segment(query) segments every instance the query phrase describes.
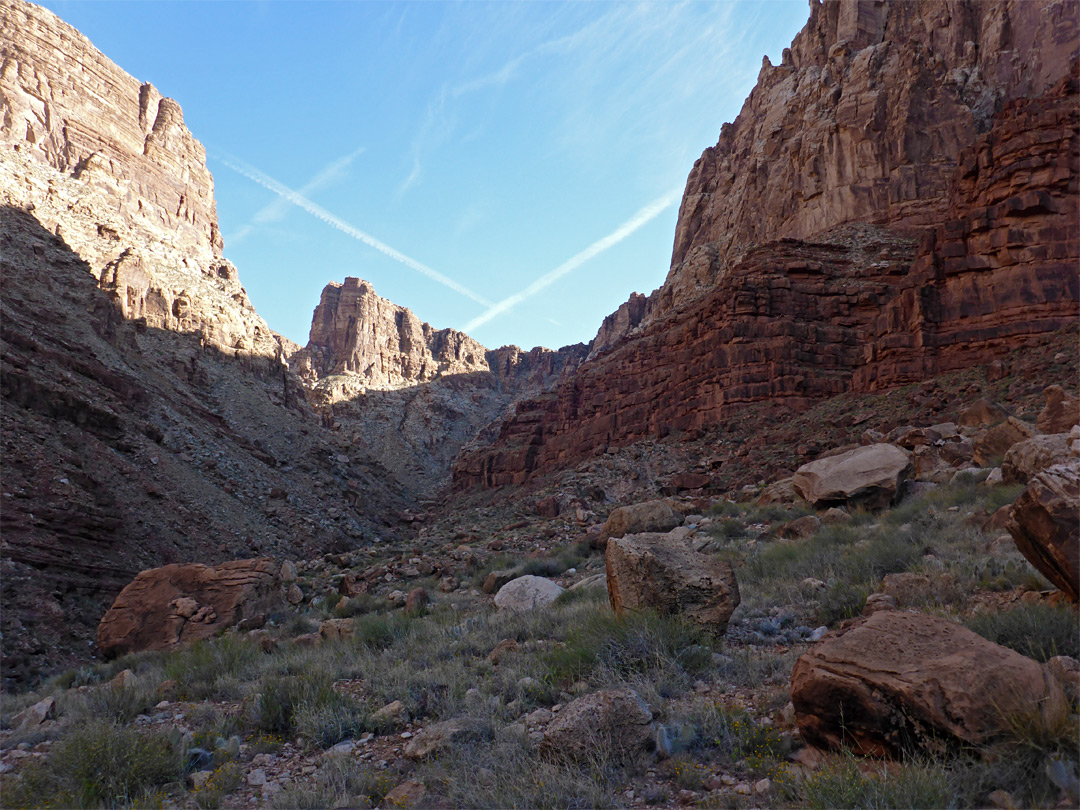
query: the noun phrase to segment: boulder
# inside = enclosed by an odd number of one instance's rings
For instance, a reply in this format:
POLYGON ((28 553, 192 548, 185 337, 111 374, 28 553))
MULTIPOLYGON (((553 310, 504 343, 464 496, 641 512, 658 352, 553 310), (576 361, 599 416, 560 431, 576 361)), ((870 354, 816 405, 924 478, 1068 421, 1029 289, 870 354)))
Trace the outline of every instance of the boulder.
POLYGON ((415 588, 407 596, 404 609, 406 614, 411 616, 418 615, 427 607, 430 602, 430 596, 424 588, 415 588))
POLYGON ((741 599, 731 563, 695 551, 687 542, 673 539, 669 535, 645 533, 610 539, 606 553, 607 587, 613 609, 618 616, 629 610, 655 609, 663 614, 682 615, 719 633, 725 632, 729 618, 741 599))
POLYGON ((1069 457, 1069 438, 1067 432, 1058 434, 1038 435, 1016 443, 1007 451, 1001 465, 1003 483, 1026 483, 1032 476, 1053 465, 1067 461, 1069 457))
POLYGON ((667 532, 682 524, 682 519, 666 501, 655 500, 617 508, 611 512, 602 529, 601 538, 605 539, 647 532, 667 532))
POLYGON ((980 398, 965 406, 960 413, 956 423, 962 426, 975 427, 988 426, 1009 418, 1009 413, 1002 406, 986 398, 980 398))
POLYGON ((957 624, 935 616, 895 611, 881 611, 828 635, 797 661, 792 674, 791 696, 801 734, 811 744, 834 749, 846 744, 862 755, 898 755, 908 747, 934 748, 943 744, 983 745, 1004 733, 1018 717, 1032 717, 1048 724, 1065 720, 1069 711, 1062 687, 1045 666, 1010 649, 995 644, 957 624))
POLYGON ((433 724, 423 729, 410 739, 403 752, 405 757, 415 760, 421 760, 447 752, 454 746, 463 743, 475 742, 491 739, 493 732, 491 726, 484 722, 470 718, 454 718, 449 720, 433 724))
POLYGON ((775 504, 788 505, 802 503, 803 499, 795 489, 793 483, 793 477, 789 476, 769 484, 758 496, 755 500, 756 505, 770 505, 775 504))
POLYGON ((549 579, 532 575, 525 575, 511 581, 501 587, 493 600, 500 611, 526 611, 548 606, 562 593, 564 589, 549 579))
POLYGON ((369 592, 370 586, 367 581, 353 572, 349 572, 344 575, 341 580, 338 587, 338 592, 342 595, 349 598, 356 597, 369 592))
POLYGON ((886 507, 894 501, 901 485, 911 474, 913 469, 910 454, 904 450, 889 444, 880 443, 856 448, 839 455, 805 464, 796 471, 793 482, 795 490, 815 507, 826 507, 847 504, 864 506, 873 509, 886 507))
POLYGON ((1068 462, 1053 466, 1035 475, 1012 505, 1011 516, 1006 526, 1018 548, 1027 559, 1074 603, 1080 596, 1080 459, 1070 458, 1068 462))
POLYGON ((1058 385, 1053 385, 1044 390, 1045 403, 1044 408, 1037 417, 1036 426, 1040 432, 1052 434, 1069 432, 1073 426, 1080 424, 1080 397, 1071 396, 1058 385))
POLYGON ((779 528, 778 533, 781 537, 789 539, 805 539, 813 536, 822 525, 822 520, 813 515, 807 515, 791 521, 785 524, 779 528))
POLYGON ((378 728, 398 728, 403 727, 409 723, 411 718, 407 707, 399 700, 394 700, 372 713, 370 720, 373 725, 378 728))
POLYGON ((544 731, 540 749, 542 754, 555 758, 572 761, 601 761, 609 756, 623 762, 650 748, 653 741, 653 715, 645 701, 634 691, 629 689, 601 690, 578 698, 564 707, 544 731))
POLYGON ((11 719, 11 726, 18 730, 25 730, 35 728, 56 717, 56 700, 50 696, 22 710, 11 719))
POLYGON ((974 441, 973 452, 973 460, 981 466, 987 466, 993 459, 1004 456, 1014 444, 1037 435, 1036 429, 1032 426, 1013 417, 1009 417, 1006 421, 993 427, 977 436, 974 441))
POLYGON ((352 638, 355 620, 351 618, 334 618, 322 622, 319 627, 318 634, 320 641, 338 641, 352 638))
POLYGON ((97 649, 107 658, 144 650, 172 650, 201 639, 209 638, 244 620, 283 609, 285 604, 277 562, 269 557, 227 562, 214 567, 198 564, 175 564, 143 571, 121 591, 99 624, 97 632, 97 649))
POLYGON ((501 569, 491 571, 486 577, 482 586, 483 592, 487 594, 495 593, 509 582, 521 575, 519 569, 501 569))
POLYGON ((388 792, 380 803, 380 807, 391 808, 407 808, 416 806, 422 803, 427 794, 427 790, 424 784, 418 780, 410 779, 397 785, 388 792))

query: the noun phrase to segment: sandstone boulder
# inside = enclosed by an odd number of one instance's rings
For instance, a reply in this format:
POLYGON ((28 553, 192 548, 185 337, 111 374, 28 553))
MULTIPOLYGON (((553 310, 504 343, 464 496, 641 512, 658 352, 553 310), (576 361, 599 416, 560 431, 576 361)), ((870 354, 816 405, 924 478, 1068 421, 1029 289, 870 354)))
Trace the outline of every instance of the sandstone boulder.
POLYGON ((509 582, 500 588, 494 599, 496 607, 501 611, 526 611, 548 606, 562 593, 564 589, 549 579, 532 575, 525 575, 509 582))
POLYGON ((806 741, 830 749, 846 745, 865 755, 897 755, 910 746, 930 747, 953 743, 979 746, 1007 731, 1011 719, 1029 716, 1048 723, 1062 720, 1069 712, 1062 687, 1044 665, 981 637, 962 626, 933 616, 895 611, 883 611, 856 622, 842 632, 830 634, 797 661, 792 674, 792 698, 799 726, 806 741))
POLYGON ((1051 467, 1037 474, 1029 481, 1026 489, 1014 502, 1007 528, 1021 553, 1042 573, 1074 602, 1080 597, 1080 459, 1070 458, 1068 462, 1051 467))
POLYGON ((793 477, 789 476, 774 482, 765 487, 755 500, 756 504, 761 505, 784 504, 784 505, 800 503, 804 500, 795 489, 793 483, 793 477))
POLYGON ((962 426, 975 427, 988 426, 1008 418, 1009 414, 1002 406, 985 398, 980 398, 965 406, 958 416, 957 423, 962 426))
POLYGON ((284 609, 284 603, 278 563, 269 557, 228 562, 214 567, 198 564, 175 564, 141 572, 118 596, 99 624, 97 635, 97 648, 107 658, 143 650, 169 650, 212 636, 241 621, 284 609))
POLYGON ((1002 479, 1004 483, 1026 483, 1032 476, 1053 465, 1067 461, 1069 457, 1069 437, 1067 433, 1037 435, 1014 444, 1006 453, 1001 465, 1002 479))
POLYGON ((608 755, 618 760, 627 760, 649 748, 653 738, 653 715, 647 704, 635 691, 627 689, 600 691, 577 698, 562 709, 544 732, 540 752, 552 757, 572 761, 584 761, 608 755))
POLYGON ((993 427, 974 438, 973 455, 974 462, 984 467, 995 458, 1003 456, 1016 443, 1028 439, 1037 434, 1036 429, 1029 424, 1010 416, 1006 421, 993 427))
POLYGON ((781 537, 789 539, 805 539, 813 536, 822 525, 822 520, 813 515, 807 515, 789 522, 785 524, 778 529, 778 533, 781 537))
POLYGON ((667 532, 682 524, 682 518, 663 500, 655 500, 617 508, 612 511, 603 527, 601 537, 605 539, 647 532, 667 532))
POLYGON ((1061 386, 1053 385, 1044 390, 1045 404, 1036 421, 1036 426, 1040 432, 1052 434, 1066 433, 1075 425, 1080 424, 1080 397, 1073 396, 1064 391, 1061 386))
POLYGON ((721 633, 726 632, 727 622, 741 599, 731 563, 697 552, 685 541, 676 540, 669 535, 646 533, 610 539, 606 553, 607 584, 610 601, 616 614, 621 615, 627 611, 654 609, 663 614, 681 615, 721 633))
POLYGON ((334 618, 322 622, 319 627, 318 634, 320 641, 338 641, 352 638, 355 620, 351 618, 334 618))
POLYGON ((796 491, 814 506, 825 507, 845 504, 866 506, 873 509, 886 507, 894 501, 901 485, 910 475, 913 469, 909 452, 889 444, 880 443, 856 448, 836 456, 811 462, 799 468, 794 477, 793 484, 796 491))

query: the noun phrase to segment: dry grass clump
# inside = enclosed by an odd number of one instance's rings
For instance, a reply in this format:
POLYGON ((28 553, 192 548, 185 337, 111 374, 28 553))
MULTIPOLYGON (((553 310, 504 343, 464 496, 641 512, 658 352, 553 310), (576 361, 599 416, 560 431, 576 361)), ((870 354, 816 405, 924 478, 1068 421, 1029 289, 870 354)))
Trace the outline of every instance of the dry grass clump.
POLYGON ((55 807, 108 808, 126 806, 145 800, 183 777, 185 749, 182 738, 160 732, 120 727, 106 723, 92 723, 73 730, 55 745, 43 762, 32 763, 24 768, 17 779, 4 779, 0 803, 10 808, 55 807))

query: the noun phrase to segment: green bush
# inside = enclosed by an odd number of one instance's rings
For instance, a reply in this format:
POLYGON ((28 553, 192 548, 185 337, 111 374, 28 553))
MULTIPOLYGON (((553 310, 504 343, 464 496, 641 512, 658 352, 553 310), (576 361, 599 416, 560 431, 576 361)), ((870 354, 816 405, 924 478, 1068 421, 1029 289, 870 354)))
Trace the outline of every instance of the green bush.
POLYGON ((1074 612, 1068 607, 1035 603, 1022 605, 999 612, 978 614, 965 623, 968 628, 989 640, 1040 661, 1044 662, 1057 655, 1080 657, 1080 625, 1074 612))
POLYGON ((5 807, 120 807, 144 797, 150 792, 183 778, 184 747, 165 733, 118 727, 107 723, 92 723, 74 731, 55 745, 43 763, 30 763, 15 780, 5 779, 0 802, 5 807))

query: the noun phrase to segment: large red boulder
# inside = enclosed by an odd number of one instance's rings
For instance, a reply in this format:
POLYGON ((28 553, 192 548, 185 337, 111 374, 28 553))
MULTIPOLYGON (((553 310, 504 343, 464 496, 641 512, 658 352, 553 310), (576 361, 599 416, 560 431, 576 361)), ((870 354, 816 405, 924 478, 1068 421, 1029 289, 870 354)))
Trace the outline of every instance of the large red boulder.
POLYGON ((1013 503, 1010 519, 1006 526, 1021 553, 1042 573, 1074 602, 1080 600, 1080 458, 1070 458, 1067 462, 1050 467, 1037 474, 1029 481, 1026 489, 1013 503))
POLYGON ((808 742, 828 749, 848 746, 863 755, 897 755, 911 746, 929 749, 951 744, 982 745, 1007 732, 1010 722, 1022 717, 1050 724, 1066 719, 1069 710, 1062 687, 1045 666, 1010 649, 994 644, 960 625, 935 616, 897 611, 881 611, 825 638, 797 661, 792 674, 791 696, 800 730, 808 742))
POLYGON ((285 607, 279 564, 270 557, 226 562, 215 567, 199 564, 174 564, 141 572, 118 596, 99 624, 97 634, 97 648, 106 659, 143 650, 171 650, 214 635, 246 619, 254 619, 285 607))

